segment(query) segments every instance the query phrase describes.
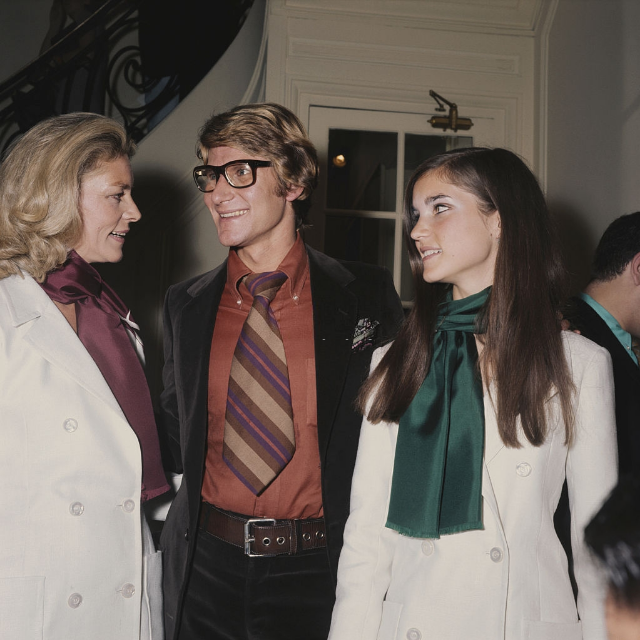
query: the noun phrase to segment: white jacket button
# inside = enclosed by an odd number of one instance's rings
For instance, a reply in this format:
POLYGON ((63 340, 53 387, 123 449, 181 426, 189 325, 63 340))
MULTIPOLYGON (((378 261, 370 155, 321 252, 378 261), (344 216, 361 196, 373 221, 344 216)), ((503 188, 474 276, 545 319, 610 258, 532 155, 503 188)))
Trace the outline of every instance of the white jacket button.
POLYGON ((131 598, 135 593, 135 587, 134 585, 130 583, 125 583, 127 584, 124 584, 121 590, 121 595, 125 598, 131 598))
POLYGON ((68 601, 68 606, 73 609, 75 609, 79 607, 82 602, 83 598, 82 597, 79 593, 74 593, 69 596, 68 601))
POLYGON ((498 563, 502 561, 503 557, 503 553, 501 549, 497 547, 495 547, 490 550, 490 557, 493 562, 498 563))
POLYGON ((422 636, 421 632, 417 629, 415 628, 411 628, 407 631, 406 636, 407 640, 421 640, 422 636))
POLYGON ((68 433, 72 433, 76 431, 78 427, 78 421, 72 418, 67 418, 63 423, 63 427, 68 433))
POLYGON ((516 466, 516 472, 519 476, 524 477, 525 477, 529 476, 532 470, 532 468, 529 463, 524 462, 520 463, 516 466))
POLYGON ((84 510, 84 505, 79 502, 75 502, 70 505, 69 510, 72 516, 79 516, 83 514, 84 510))
POLYGON ((130 513, 134 511, 135 507, 135 503, 132 499, 129 499, 125 500, 122 506, 123 510, 127 513, 130 513))
POLYGON ((421 548, 422 552, 425 556, 429 556, 433 554, 434 550, 434 544, 432 540, 424 540, 422 543, 421 548))

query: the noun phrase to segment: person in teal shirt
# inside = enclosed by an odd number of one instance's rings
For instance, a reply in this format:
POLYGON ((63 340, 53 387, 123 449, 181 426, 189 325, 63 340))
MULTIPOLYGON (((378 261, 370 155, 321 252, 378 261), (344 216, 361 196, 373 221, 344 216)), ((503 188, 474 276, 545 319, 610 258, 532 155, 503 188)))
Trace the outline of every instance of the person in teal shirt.
POLYGON ((616 416, 620 474, 639 475, 640 465, 640 372, 637 355, 633 350, 633 340, 640 338, 640 212, 635 212, 618 218, 606 229, 598 245, 593 259, 591 280, 582 293, 571 299, 565 316, 580 333, 608 350, 612 358, 615 388, 616 416))
MULTIPOLYGON (((636 365, 638 365, 638 359, 636 354, 633 350, 633 336, 623 328, 616 318, 602 305, 588 293, 582 292, 577 296, 585 302, 597 313, 627 352, 636 365)), ((604 284, 606 288, 607 282, 603 283, 592 283, 599 288, 604 284)), ((593 285, 589 285, 589 289, 593 285)))

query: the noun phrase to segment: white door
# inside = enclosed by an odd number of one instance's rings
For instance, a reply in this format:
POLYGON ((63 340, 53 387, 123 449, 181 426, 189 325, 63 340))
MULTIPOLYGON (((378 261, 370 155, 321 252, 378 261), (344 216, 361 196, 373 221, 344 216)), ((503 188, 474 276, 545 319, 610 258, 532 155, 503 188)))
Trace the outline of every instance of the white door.
POLYGON ((473 126, 470 131, 446 132, 432 128, 426 114, 310 106, 309 114, 309 134, 318 151, 320 163, 320 178, 310 217, 312 226, 304 231, 306 241, 335 258, 368 262, 388 267, 393 274, 395 286, 405 306, 409 306, 413 297, 410 267, 403 244, 402 223, 403 191, 414 169, 426 158, 449 149, 472 146, 503 146, 504 125, 493 117, 473 116, 473 126))

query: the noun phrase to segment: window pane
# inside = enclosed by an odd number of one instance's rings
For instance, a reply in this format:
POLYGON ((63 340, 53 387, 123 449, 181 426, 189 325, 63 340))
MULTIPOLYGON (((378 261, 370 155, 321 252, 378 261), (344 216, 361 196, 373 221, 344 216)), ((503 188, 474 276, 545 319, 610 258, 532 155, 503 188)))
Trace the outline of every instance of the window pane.
POLYGON ((352 216, 336 216, 327 214, 325 232, 325 253, 335 258, 347 260, 358 261, 385 266, 393 273, 394 229, 395 221, 391 219, 368 218, 352 216))
POLYGON ((385 211, 396 211, 397 133, 338 129, 330 129, 329 135, 327 179, 327 207, 337 209, 385 211))

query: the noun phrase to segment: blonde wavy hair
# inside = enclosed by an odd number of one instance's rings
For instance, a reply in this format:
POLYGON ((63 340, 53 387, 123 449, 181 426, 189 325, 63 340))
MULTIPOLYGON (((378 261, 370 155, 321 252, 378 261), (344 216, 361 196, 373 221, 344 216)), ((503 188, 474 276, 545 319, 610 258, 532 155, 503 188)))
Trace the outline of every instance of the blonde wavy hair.
POLYGON ((47 274, 64 263, 69 250, 80 238, 83 226, 79 203, 83 177, 103 163, 134 155, 135 146, 119 123, 104 116, 88 113, 71 113, 47 119, 30 129, 12 148, 0 166, 0 279, 25 271, 41 283, 47 274))
POLYGON ((302 193, 293 203, 297 228, 304 224, 311 205, 311 195, 317 184, 318 176, 318 160, 316 150, 298 117, 288 109, 276 103, 258 103, 238 106, 224 113, 214 115, 204 124, 199 133, 197 156, 207 164, 209 149, 222 146, 232 147, 246 152, 250 155, 263 157, 271 161, 277 178, 279 187, 277 195, 284 196, 291 187, 303 187, 302 193))

